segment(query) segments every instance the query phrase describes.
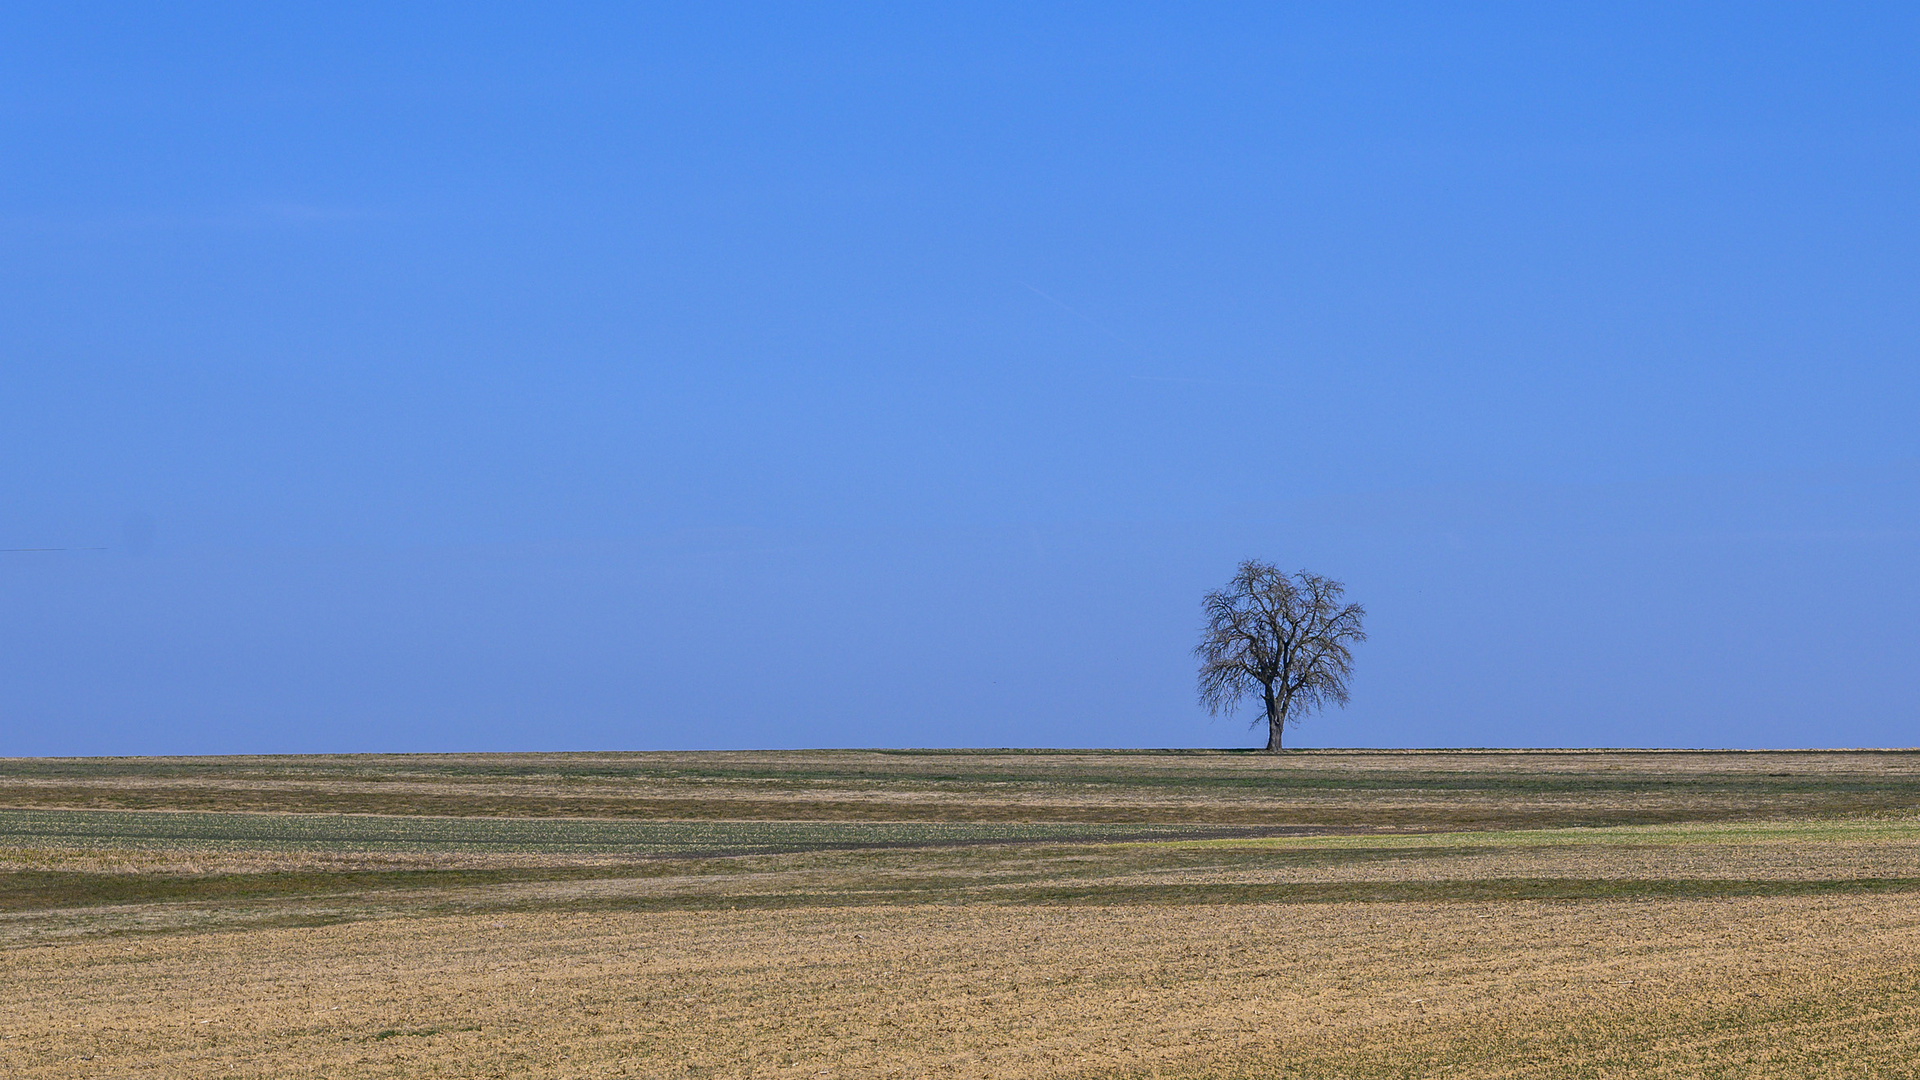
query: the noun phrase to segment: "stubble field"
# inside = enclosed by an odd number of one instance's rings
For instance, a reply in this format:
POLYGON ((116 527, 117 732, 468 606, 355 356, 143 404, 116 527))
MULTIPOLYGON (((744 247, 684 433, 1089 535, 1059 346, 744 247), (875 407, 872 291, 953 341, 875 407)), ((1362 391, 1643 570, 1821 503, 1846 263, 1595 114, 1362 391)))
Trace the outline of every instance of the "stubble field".
POLYGON ((1920 754, 1900 752, 1698 753, 1667 752, 941 753, 801 752, 752 754, 502 755, 0 761, 0 1076, 183 1076, 1771 1077, 1920 1075, 1920 754))

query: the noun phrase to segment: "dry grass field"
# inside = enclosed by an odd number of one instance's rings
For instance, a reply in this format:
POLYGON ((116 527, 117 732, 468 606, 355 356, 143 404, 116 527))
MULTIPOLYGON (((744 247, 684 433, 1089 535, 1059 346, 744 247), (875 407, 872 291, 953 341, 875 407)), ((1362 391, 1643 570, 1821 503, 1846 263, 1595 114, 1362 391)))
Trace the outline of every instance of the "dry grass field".
POLYGON ((1731 753, 818 753, 0 760, 0 1075, 11 1077, 867 1077, 1903 1077, 1920 1075, 1920 753, 1731 753))

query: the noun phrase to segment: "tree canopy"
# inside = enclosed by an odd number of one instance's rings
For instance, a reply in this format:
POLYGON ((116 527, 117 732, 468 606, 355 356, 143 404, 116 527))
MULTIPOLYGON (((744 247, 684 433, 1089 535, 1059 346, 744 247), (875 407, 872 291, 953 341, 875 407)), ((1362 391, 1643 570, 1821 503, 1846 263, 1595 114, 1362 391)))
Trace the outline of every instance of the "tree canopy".
POLYGON ((1281 750, 1283 728, 1330 702, 1344 707, 1350 698, 1347 683, 1352 671, 1351 645, 1365 640, 1363 606, 1353 603, 1342 604, 1344 584, 1304 570, 1290 576, 1271 564, 1248 559, 1225 588, 1208 593, 1202 602, 1206 620, 1201 641, 1194 651, 1200 662, 1198 686, 1200 701, 1215 715, 1235 713, 1241 701, 1257 692, 1262 698, 1268 729, 1267 751, 1281 750))

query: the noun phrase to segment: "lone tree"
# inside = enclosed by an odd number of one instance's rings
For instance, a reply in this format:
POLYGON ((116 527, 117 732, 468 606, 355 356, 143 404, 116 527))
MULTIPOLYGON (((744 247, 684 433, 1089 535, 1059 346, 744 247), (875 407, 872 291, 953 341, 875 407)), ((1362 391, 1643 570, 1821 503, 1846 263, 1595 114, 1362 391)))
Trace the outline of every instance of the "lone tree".
POLYGON ((1200 644, 1194 650, 1199 662, 1199 699, 1215 715, 1235 713, 1242 699, 1258 691, 1263 698, 1268 729, 1267 752, 1281 751, 1283 728, 1330 701, 1343 707, 1349 700, 1347 681, 1353 667, 1349 644, 1364 641, 1364 608, 1357 604, 1339 604, 1345 588, 1341 583, 1303 570, 1291 577, 1270 564, 1248 560, 1224 589, 1211 592, 1202 601, 1207 621, 1200 644))

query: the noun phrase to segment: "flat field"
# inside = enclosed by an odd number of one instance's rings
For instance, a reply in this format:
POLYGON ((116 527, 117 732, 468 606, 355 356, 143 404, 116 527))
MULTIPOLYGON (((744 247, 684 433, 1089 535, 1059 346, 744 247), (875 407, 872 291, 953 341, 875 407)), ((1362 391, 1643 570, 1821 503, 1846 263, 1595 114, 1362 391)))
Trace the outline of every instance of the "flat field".
POLYGON ((846 752, 0 760, 0 1076, 989 1077, 1920 1077, 1920 753, 1896 752, 846 752))

